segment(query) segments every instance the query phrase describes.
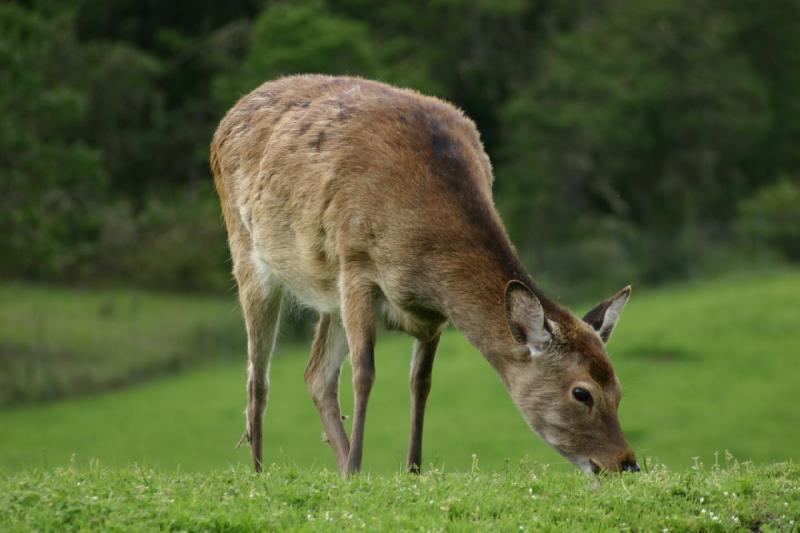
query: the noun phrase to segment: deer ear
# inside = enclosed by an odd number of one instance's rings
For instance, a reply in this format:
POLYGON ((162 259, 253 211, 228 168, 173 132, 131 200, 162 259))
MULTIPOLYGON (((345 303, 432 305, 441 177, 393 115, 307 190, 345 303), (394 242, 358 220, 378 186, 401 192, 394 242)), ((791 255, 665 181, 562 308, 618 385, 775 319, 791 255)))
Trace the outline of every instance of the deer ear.
POLYGON ((513 336, 518 342, 527 346, 532 356, 542 355, 547 349, 551 340, 551 334, 548 330, 546 323, 544 310, 540 302, 528 286, 517 280, 511 280, 505 288, 505 308, 507 322, 513 336))
POLYGON ((605 344, 608 342, 620 316, 622 311, 630 296, 631 292, 631 287, 627 286, 610 298, 599 303, 583 317, 583 321, 592 326, 601 338, 605 344))

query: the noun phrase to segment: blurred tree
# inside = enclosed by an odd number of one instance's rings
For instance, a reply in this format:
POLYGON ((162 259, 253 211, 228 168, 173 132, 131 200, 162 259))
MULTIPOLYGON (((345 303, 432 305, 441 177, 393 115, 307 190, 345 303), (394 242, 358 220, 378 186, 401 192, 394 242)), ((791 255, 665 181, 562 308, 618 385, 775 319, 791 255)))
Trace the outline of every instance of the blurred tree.
POLYGON ((105 167, 111 177, 115 193, 136 199, 141 193, 143 185, 162 176, 164 169, 162 165, 164 158, 160 157, 168 138, 165 113, 163 104, 164 96, 158 84, 163 65, 155 58, 125 43, 107 43, 98 41, 85 46, 81 52, 85 63, 79 83, 83 86, 90 104, 82 133, 85 141, 100 150, 103 156, 105 167))
POLYGON ((782 176, 780 181, 762 188, 753 196, 743 201, 740 207, 741 217, 740 228, 758 245, 768 245, 795 261, 800 261, 800 180, 791 179, 787 176, 782 176))
POLYGON ((223 111, 211 97, 211 81, 215 72, 231 68, 245 51, 249 34, 249 19, 257 14, 264 2, 257 0, 232 0, 227 2, 178 0, 170 2, 150 0, 81 0, 79 4, 76 23, 78 34, 91 48, 93 66, 87 73, 97 105, 92 118, 92 141, 111 143, 109 150, 115 157, 111 172, 120 188, 139 206, 150 194, 163 194, 165 188, 196 187, 207 179, 207 147, 211 132, 223 111))
MULTIPOLYGON (((673 255, 678 251, 669 240, 679 238, 687 225, 729 218, 736 212, 736 199, 749 190, 742 172, 742 162, 752 154, 767 131, 769 111, 762 82, 744 55, 736 50, 736 24, 733 18, 710 2, 685 3, 673 0, 636 1, 622 0, 611 4, 604 15, 555 38, 542 72, 509 100, 503 110, 506 136, 504 165, 501 171, 510 183, 502 200, 513 218, 518 237, 531 239, 529 243, 556 238, 574 238, 582 218, 608 215, 654 236, 656 248, 646 247, 644 254, 655 260, 658 249, 673 255), (533 228, 520 236, 519 228, 533 228)), ((658 268, 662 258, 652 265, 658 268)))
POLYGON ((692 264, 718 242, 733 238, 742 198, 757 198, 761 221, 766 209, 785 210, 769 191, 779 175, 796 178, 800 155, 800 9, 798 1, 704 0, 429 0, 388 1, 370 0, 174 0, 18 0, 0 5, 0 102, 0 224, 14 230, 0 232, 0 272, 6 275, 64 280, 119 281, 159 286, 229 288, 223 239, 207 252, 189 237, 196 226, 210 241, 218 238, 219 217, 202 224, 214 204, 207 163, 209 138, 223 113, 240 96, 270 78, 301 71, 359 75, 421 90, 453 101, 475 120, 496 169, 495 196, 522 255, 536 261, 537 273, 568 279, 601 279, 603 267, 624 278, 668 279, 691 274, 692 264), (171 249, 173 261, 155 261, 152 251, 171 249), (218 271, 207 276, 201 271, 219 262, 218 271))
POLYGON ((800 2, 793 0, 773 0, 769 2, 756 2, 749 0, 730 0, 719 3, 735 17, 737 23, 736 48, 749 57, 751 64, 765 86, 769 108, 767 133, 762 137, 756 155, 746 170, 754 181, 761 181, 800 168, 800 78, 800 55, 798 51, 800 40, 800 2))
POLYGON ((0 109, 0 167, 2 174, 0 181, 0 272, 31 277, 55 276, 79 263, 89 252, 79 244, 97 230, 93 207, 106 191, 107 176, 102 164, 102 152, 80 139, 89 104, 86 92, 70 82, 72 68, 79 62, 80 52, 73 33, 70 19, 63 17, 46 20, 36 13, 11 5, 0 5, 0 109))
POLYGON ((332 14, 320 3, 314 1, 272 5, 266 8, 256 20, 252 30, 249 50, 240 68, 220 77, 215 84, 219 100, 229 106, 239 98, 265 81, 285 75, 301 73, 346 74, 377 77, 379 70, 379 63, 374 44, 371 40, 367 26, 361 22, 332 14))

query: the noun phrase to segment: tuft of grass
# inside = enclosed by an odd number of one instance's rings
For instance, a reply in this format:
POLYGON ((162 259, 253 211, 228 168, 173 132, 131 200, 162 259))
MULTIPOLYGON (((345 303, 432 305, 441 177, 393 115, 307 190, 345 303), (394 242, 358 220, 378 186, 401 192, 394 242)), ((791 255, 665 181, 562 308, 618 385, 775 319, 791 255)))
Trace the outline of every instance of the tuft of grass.
POLYGON ((747 531, 797 531, 800 514, 800 468, 790 463, 761 466, 733 462, 723 467, 705 468, 699 465, 680 474, 659 466, 637 475, 611 475, 596 481, 582 474, 553 472, 542 465, 523 463, 500 472, 486 473, 476 468, 462 474, 432 471, 419 476, 400 474, 342 479, 330 470, 310 470, 274 465, 259 476, 242 469, 217 470, 206 474, 168 473, 137 467, 117 469, 93 465, 86 470, 70 466, 48 471, 26 471, 0 479, 0 522, 9 530, 47 530, 51 531, 112 530, 244 531, 259 530, 337 531, 358 529, 370 531, 482 529, 496 531, 747 531))
POLYGON ((50 400, 80 393, 118 387, 184 368, 188 363, 238 351, 244 346, 240 315, 234 299, 209 296, 160 294, 140 291, 63 289, 19 284, 0 284, 0 406, 35 400, 50 400))

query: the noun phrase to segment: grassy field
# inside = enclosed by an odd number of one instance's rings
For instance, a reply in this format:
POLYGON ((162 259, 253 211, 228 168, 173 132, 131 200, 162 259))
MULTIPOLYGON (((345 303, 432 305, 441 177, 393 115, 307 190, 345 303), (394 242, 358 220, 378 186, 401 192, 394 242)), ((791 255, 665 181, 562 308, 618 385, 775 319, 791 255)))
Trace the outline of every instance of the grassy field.
POLYGON ((184 295, 180 296, 129 291, 60 289, 17 285, 0 285, 0 406, 34 400, 60 398, 81 391, 105 389, 129 384, 184 367, 191 362, 234 352, 244 346, 238 310, 234 299, 184 295))
MULTIPOLYGON (((795 329, 800 298, 800 272, 669 288, 642 295, 635 294, 609 347, 625 389, 620 419, 636 452, 679 470, 692 465, 695 457, 711 464, 715 453, 728 450, 737 458, 762 463, 797 459, 800 423, 795 403, 800 346, 795 329)), ((0 472, 64 464, 74 456, 77 465, 98 458, 103 464, 126 466, 134 462, 161 470, 206 471, 248 462, 247 450, 232 447, 242 432, 244 399, 244 356, 235 356, 235 363, 217 362, 131 388, 43 404, 24 405, 0 410, 0 472)), ((425 461, 446 472, 468 470, 476 453, 484 469, 497 470, 525 458, 552 463, 556 469, 571 469, 527 428, 489 366, 456 331, 445 334, 434 373, 434 385, 426 420, 425 461)), ((307 346, 280 346, 272 368, 272 387, 266 427, 266 461, 306 468, 334 467, 331 451, 321 441, 319 420, 302 382, 307 346)), ((398 472, 406 452, 408 417, 407 372, 412 341, 400 335, 382 335, 377 349, 377 382, 370 405, 365 450, 365 470, 375 473, 398 472)), ((343 376, 343 401, 345 412, 350 409, 349 372, 343 376)), ((132 347, 121 347, 122 352, 134 354, 132 347)))
POLYGON ((660 467, 638 475, 609 476, 598 483, 578 473, 554 473, 539 465, 525 463, 494 474, 475 469, 464 473, 429 472, 418 477, 409 475, 363 476, 345 481, 329 470, 308 470, 276 465, 259 476, 239 468, 202 474, 166 473, 143 468, 112 469, 95 465, 88 469, 66 468, 17 474, 0 480, 0 523, 9 530, 76 531, 156 530, 185 531, 338 531, 359 529, 369 531, 430 530, 549 531, 797 531, 800 518, 800 468, 792 463, 761 466, 734 463, 718 468, 693 468, 679 474, 660 467))

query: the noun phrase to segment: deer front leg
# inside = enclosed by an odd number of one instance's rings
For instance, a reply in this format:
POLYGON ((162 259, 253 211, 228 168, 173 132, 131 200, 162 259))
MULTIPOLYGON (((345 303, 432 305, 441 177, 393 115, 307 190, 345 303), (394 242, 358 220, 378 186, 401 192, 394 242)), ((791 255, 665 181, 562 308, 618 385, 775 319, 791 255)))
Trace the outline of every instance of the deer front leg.
POLYGON ((428 341, 415 341, 410 379, 411 387, 411 426, 409 450, 407 462, 407 470, 411 473, 419 473, 422 461, 422 436, 426 403, 431 387, 431 377, 434 359, 440 336, 439 334, 428 341))
POLYGON ((375 378, 374 355, 375 333, 375 317, 374 310, 375 290, 371 285, 351 283, 345 283, 343 297, 342 316, 350 350, 351 363, 353 374, 354 408, 350 447, 345 475, 350 475, 358 472, 361 467, 365 421, 369 397, 375 378))

